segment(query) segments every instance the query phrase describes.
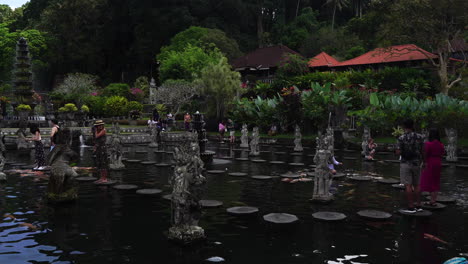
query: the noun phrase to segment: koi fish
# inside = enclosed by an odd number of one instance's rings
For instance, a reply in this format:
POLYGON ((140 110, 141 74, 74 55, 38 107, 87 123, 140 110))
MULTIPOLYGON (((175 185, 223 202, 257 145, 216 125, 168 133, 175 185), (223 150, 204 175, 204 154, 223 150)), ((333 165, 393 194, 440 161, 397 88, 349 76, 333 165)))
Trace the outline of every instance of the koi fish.
POLYGON ((13 220, 16 220, 16 217, 10 214, 5 214, 4 216, 5 218, 9 218, 13 220))
POLYGON ((29 228, 30 230, 34 230, 33 231, 38 229, 35 225, 28 223, 22 223, 20 224, 19 225, 19 226, 23 226, 29 228))
POLYGON ((438 242, 445 244, 447 244, 449 243, 435 236, 430 234, 424 233, 424 238, 427 239, 438 242))

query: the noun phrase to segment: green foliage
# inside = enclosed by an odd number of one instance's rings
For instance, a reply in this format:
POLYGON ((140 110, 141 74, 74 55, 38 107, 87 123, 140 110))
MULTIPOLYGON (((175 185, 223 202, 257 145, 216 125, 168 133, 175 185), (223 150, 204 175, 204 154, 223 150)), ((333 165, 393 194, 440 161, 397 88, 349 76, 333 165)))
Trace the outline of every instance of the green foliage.
POLYGON ((305 43, 307 38, 317 31, 319 26, 319 23, 317 19, 318 11, 315 11, 311 8, 308 7, 301 10, 301 14, 289 23, 283 26, 280 23, 275 30, 274 28, 275 38, 278 38, 278 43, 282 43, 292 49, 297 50, 301 48, 305 43))
POLYGON ((81 111, 85 113, 89 113, 90 111, 89 107, 86 105, 82 105, 81 107, 81 111))
POLYGON ((308 64, 308 60, 303 57, 299 55, 293 54, 289 54, 283 58, 283 60, 276 73, 276 78, 284 79, 285 78, 304 75, 309 72, 308 64))
POLYGON ((136 111, 140 112, 143 111, 143 105, 140 103, 136 101, 130 101, 129 103, 128 101, 127 107, 127 111, 129 112, 133 110, 136 111))
POLYGON ((134 87, 142 90, 147 97, 149 94, 149 81, 148 77, 144 76, 141 76, 137 78, 134 83, 133 86, 134 87))
POLYGON ((97 81, 97 77, 88 74, 78 73, 72 73, 67 75, 62 84, 60 84, 56 90, 56 96, 61 96, 63 100, 68 101, 74 101, 77 105, 82 106, 83 100, 86 96, 91 94, 93 91, 97 90, 96 81, 97 81))
POLYGON ((108 98, 101 96, 92 96, 90 95, 83 98, 83 102, 87 105, 88 105, 90 109, 90 113, 89 114, 93 116, 101 116, 106 115, 105 107, 106 99, 108 98))
POLYGON ((102 95, 107 97, 114 96, 119 96, 127 98, 129 97, 129 90, 130 88, 128 84, 122 83, 112 83, 110 84, 104 88, 102 95))
POLYGON ((25 104, 21 104, 19 105, 14 109, 17 111, 26 111, 30 112, 32 110, 30 106, 25 104))
POLYGON ((236 123, 240 123, 255 124, 264 130, 268 128, 273 124, 279 124, 281 120, 280 114, 277 108, 283 99, 279 96, 272 98, 263 99, 259 96, 254 99, 250 99, 244 98, 234 101, 232 108, 229 115, 236 123))
POLYGON ((58 110, 60 112, 74 112, 78 111, 78 109, 75 104, 71 103, 69 103, 65 104, 62 108, 61 106, 58 110))
POLYGON ((127 114, 127 107, 128 101, 125 97, 119 96, 111 96, 106 99, 104 106, 104 110, 107 116, 123 116, 127 114))

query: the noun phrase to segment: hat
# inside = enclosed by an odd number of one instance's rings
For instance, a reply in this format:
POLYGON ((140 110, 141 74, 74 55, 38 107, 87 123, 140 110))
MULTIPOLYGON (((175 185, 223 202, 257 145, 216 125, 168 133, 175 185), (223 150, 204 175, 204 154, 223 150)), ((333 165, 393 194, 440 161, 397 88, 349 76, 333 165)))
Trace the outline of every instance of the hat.
POLYGON ((94 124, 94 126, 98 126, 106 124, 101 120, 96 120, 94 124))

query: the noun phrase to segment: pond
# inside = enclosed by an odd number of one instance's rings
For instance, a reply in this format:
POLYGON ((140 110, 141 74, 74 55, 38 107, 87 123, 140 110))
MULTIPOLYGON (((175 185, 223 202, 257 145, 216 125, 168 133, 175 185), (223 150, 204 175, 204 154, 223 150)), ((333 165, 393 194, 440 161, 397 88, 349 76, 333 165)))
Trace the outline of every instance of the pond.
MULTIPOLYGON (((210 144, 209 149, 218 152, 214 162, 207 170, 224 170, 221 174, 207 174, 207 187, 205 198, 224 202, 221 207, 204 209, 200 224, 205 230, 208 240, 190 247, 181 247, 167 240, 167 231, 170 226, 170 202, 161 196, 171 192, 167 180, 172 171, 172 167, 159 167, 152 164, 126 163, 126 170, 110 173, 112 177, 124 183, 135 184, 142 188, 156 188, 164 190, 160 195, 148 196, 136 194, 135 190, 117 190, 110 187, 97 186, 90 182, 79 182, 79 199, 75 203, 59 206, 48 205, 43 199, 48 179, 42 175, 8 174, 8 181, 0 184, 0 212, 4 217, 0 222, 0 263, 140 263, 211 263, 207 260, 234 263, 440 263, 452 257, 468 254, 468 178, 468 169, 452 165, 444 167, 442 173, 442 192, 457 199, 457 203, 450 204, 426 219, 398 215, 397 210, 405 205, 404 191, 375 181, 353 181, 346 177, 333 180, 332 189, 336 199, 329 204, 310 203, 314 182, 284 183, 279 176, 264 181, 250 178, 255 175, 277 176, 283 173, 311 168, 314 150, 307 147, 302 154, 294 155, 292 147, 279 145, 261 146, 261 158, 268 162, 257 162, 237 160, 232 158, 247 157, 247 153, 226 144, 210 144), (263 216, 270 213, 287 213, 296 215, 300 221, 285 225, 274 225, 263 220, 263 216), (375 209, 392 213, 392 218, 384 221, 370 221, 358 216, 357 212, 364 209, 375 209), (339 222, 322 222, 313 218, 312 213, 319 211, 334 211, 346 214, 348 218, 339 222), (244 205, 259 207, 259 213, 240 217, 226 213, 226 208, 244 205), (447 244, 423 238, 425 234, 431 234, 449 243, 447 244), (238 177, 227 175, 233 172, 242 172, 248 175, 238 177), (284 164, 270 164, 273 160, 287 162, 284 164), (287 163, 304 163, 304 166, 292 166, 287 163)), ((400 164, 388 162, 361 162, 358 152, 346 152, 336 151, 337 159, 344 163, 338 170, 345 173, 372 172, 375 176, 398 179, 400 164)), ((126 146, 124 156, 129 159, 161 161, 169 161, 169 153, 157 153, 144 146, 126 146)), ((6 154, 9 162, 33 164, 33 152, 10 151, 6 154)), ((91 148, 80 148, 79 168, 93 166, 91 148)), ((396 160, 392 153, 378 153, 377 158, 384 160, 396 160)), ((92 172, 80 169, 79 174, 86 176, 92 172)), ((18 168, 9 164, 5 170, 18 168)))

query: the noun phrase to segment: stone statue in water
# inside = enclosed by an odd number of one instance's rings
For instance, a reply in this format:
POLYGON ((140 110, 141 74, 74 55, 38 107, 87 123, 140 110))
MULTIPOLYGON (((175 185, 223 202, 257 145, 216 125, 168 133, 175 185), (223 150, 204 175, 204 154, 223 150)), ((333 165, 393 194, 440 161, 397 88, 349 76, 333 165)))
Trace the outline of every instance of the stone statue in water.
POLYGON ((48 154, 47 161, 51 168, 51 173, 47 189, 47 197, 48 201, 54 203, 65 202, 74 200, 78 197, 76 184, 74 179, 77 175, 76 171, 69 165, 70 161, 77 158, 78 154, 71 150, 69 144, 71 135, 71 131, 65 127, 57 132, 56 140, 54 149, 48 154))
POLYGON ((125 166, 122 161, 122 141, 120 135, 120 128, 117 122, 113 127, 113 133, 108 145, 109 145, 110 160, 109 168, 112 170, 119 170, 125 168, 125 166))
POLYGON ((176 164, 173 175, 169 181, 172 187, 172 210, 171 227, 168 235, 169 239, 186 244, 187 244, 205 237, 204 230, 198 226, 198 222, 201 216, 201 206, 200 202, 206 181, 202 174, 203 162, 200 157, 200 152, 198 142, 198 137, 196 133, 187 132, 180 145, 174 149, 174 157, 176 164))
POLYGON ((361 153, 363 157, 365 157, 367 152, 367 146, 369 142, 369 138, 371 137, 370 132, 370 128, 366 127, 363 128, 362 140, 361 147, 362 147, 362 151, 361 153))
POLYGON ((6 149, 4 142, 4 135, 3 137, 0 130, 0 181, 6 180, 6 174, 4 173, 3 172, 6 161, 5 155, 6 149))
POLYGON ((316 165, 315 172, 315 177, 313 195, 312 200, 327 202, 333 199, 333 195, 329 192, 332 181, 332 174, 328 165, 333 155, 333 130, 330 126, 324 135, 319 135, 316 140, 317 144, 317 148, 316 153, 314 157, 314 161, 316 165))
POLYGON ((458 140, 457 130, 453 128, 446 128, 445 130, 447 137, 448 140, 446 149, 447 155, 446 160, 450 162, 456 162, 458 161, 457 152, 457 138, 458 140))
POLYGON ((16 144, 17 142, 17 149, 28 149, 29 147, 28 143, 26 140, 26 128, 19 128, 16 133, 17 137, 16 144))
POLYGON ((256 156, 260 155, 259 146, 259 129, 258 127, 254 127, 252 133, 252 137, 250 143, 250 151, 249 155, 252 156, 256 156))
POLYGON ((295 129, 295 134, 294 145, 295 143, 294 151, 301 152, 303 151, 302 142, 302 134, 301 134, 299 125, 296 124, 295 129))
POLYGON ((243 148, 247 148, 249 147, 248 134, 248 129, 247 124, 243 124, 242 126, 241 133, 241 142, 240 147, 243 148))

